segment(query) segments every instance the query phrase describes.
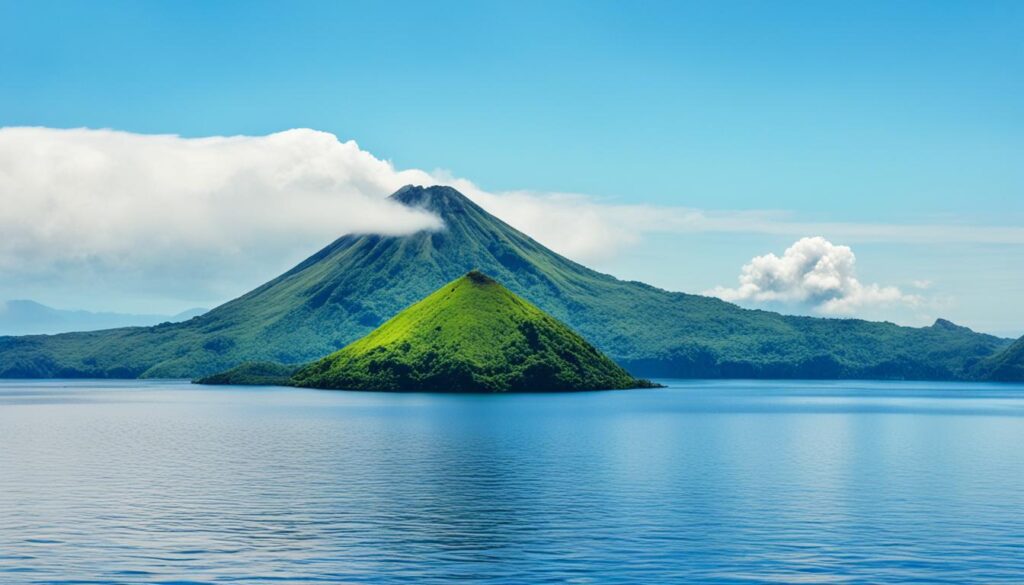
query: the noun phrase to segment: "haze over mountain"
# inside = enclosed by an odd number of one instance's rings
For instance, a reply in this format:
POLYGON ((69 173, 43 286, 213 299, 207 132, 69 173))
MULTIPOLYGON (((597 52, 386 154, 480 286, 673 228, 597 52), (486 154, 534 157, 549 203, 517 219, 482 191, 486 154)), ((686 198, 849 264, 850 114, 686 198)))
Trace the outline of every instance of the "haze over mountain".
POLYGON ((58 309, 30 300, 0 301, 0 335, 18 335, 51 334, 78 331, 89 331, 134 326, 150 326, 165 322, 181 322, 204 313, 209 309, 195 308, 172 315, 148 314, 136 314, 58 309))
POLYGON ((719 299, 664 290, 598 273, 555 253, 491 215, 452 188, 408 186, 391 195, 394 201, 438 214, 445 228, 400 236, 350 234, 340 238, 289 271, 250 292, 186 323, 44 337, 0 338, 0 376, 197 377, 255 360, 294 364, 322 357, 358 339, 404 308, 470 270, 479 269, 566 324, 635 375, 701 377, 970 379, 978 362, 1009 346, 1011 340, 980 334, 940 319, 931 327, 913 328, 860 320, 798 317, 742 308, 719 299))

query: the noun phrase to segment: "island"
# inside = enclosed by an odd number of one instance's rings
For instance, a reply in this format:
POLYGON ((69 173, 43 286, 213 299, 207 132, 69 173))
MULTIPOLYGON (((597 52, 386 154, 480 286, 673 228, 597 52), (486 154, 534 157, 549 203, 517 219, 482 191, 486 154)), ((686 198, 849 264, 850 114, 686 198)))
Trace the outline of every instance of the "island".
MULTIPOLYGON (((316 388, 377 391, 505 392, 537 392, 599 390, 658 387, 653 382, 635 378, 574 331, 481 272, 471 271, 402 311, 364 337, 327 356, 298 369, 286 380, 289 385, 316 388)), ((287 367, 275 368, 266 364, 253 364, 197 380, 198 383, 250 383, 264 378, 281 384, 287 367)))

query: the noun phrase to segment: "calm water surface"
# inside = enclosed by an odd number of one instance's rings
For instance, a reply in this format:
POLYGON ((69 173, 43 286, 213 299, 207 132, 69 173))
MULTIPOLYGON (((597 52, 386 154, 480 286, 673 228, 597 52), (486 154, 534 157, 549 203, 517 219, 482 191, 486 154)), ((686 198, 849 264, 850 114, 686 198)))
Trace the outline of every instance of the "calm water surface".
POLYGON ((668 389, 552 395, 478 396, 355 393, 273 388, 216 388, 164 382, 0 381, 0 583, 523 582, 617 583, 718 582, 978 582, 1024 582, 1024 386, 848 382, 672 382, 668 389))

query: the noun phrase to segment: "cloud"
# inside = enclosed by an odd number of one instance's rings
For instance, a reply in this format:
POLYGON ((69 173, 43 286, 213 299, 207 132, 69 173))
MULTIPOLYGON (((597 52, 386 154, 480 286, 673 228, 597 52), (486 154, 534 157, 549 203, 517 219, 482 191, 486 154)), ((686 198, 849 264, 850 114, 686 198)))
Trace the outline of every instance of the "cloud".
MULTIPOLYGON (((605 259, 655 233, 748 233, 798 236, 812 232, 847 241, 1024 243, 1024 227, 912 225, 801 222, 780 211, 713 211, 674 206, 626 205, 581 194, 522 191, 491 192, 444 171, 402 169, 328 133, 300 128, 263 136, 185 138, 174 135, 146 135, 110 130, 0 127, 0 259, 0 293, 41 291, 103 291, 110 295, 187 300, 189 304, 217 302, 259 284, 345 233, 403 234, 443 227, 437 217, 391 203, 386 196, 405 184, 449 184, 461 190, 487 210, 560 253, 585 263, 605 259)), ((892 296, 890 289, 865 287, 858 296, 865 299, 892 296)), ((143 303, 136 310, 152 310, 143 303)))
POLYGON ((640 241, 647 234, 662 230, 658 209, 650 206, 608 204, 584 195, 564 193, 538 193, 526 191, 513 191, 494 194, 477 189, 471 185, 464 185, 464 191, 486 210, 563 255, 582 261, 593 261, 605 259, 640 241))
POLYGON ((183 296, 200 303, 236 294, 270 277, 346 232, 400 234, 442 227, 438 217, 391 203, 386 196, 405 184, 447 184, 457 187, 491 212, 560 253, 585 262, 607 258, 656 231, 720 229, 714 218, 696 210, 615 204, 578 194, 519 191, 493 193, 443 171, 402 170, 362 149, 353 141, 341 142, 333 134, 300 128, 263 136, 185 138, 174 135, 146 135, 113 130, 0 127, 0 276, 9 290, 28 283, 58 287, 74 282, 101 289, 108 280, 112 291, 183 296))
POLYGON ((385 197, 403 184, 433 182, 429 174, 416 170, 402 171, 360 149, 355 142, 339 142, 333 135, 309 130, 294 130, 258 137, 183 138, 171 135, 144 135, 106 130, 30 128, 0 128, 0 274, 7 278, 59 278, 69 271, 83 275, 119 275, 141 286, 207 286, 212 281, 226 283, 250 272, 254 263, 276 265, 311 251, 350 231, 395 234, 442 227, 439 218, 388 201, 385 197))
POLYGON ((730 301, 752 303, 764 303, 805 307, 821 314, 832 315, 848 315, 869 307, 900 305, 916 306, 923 301, 920 297, 904 293, 897 287, 861 283, 855 276, 856 257, 850 247, 834 244, 822 237, 804 237, 786 249, 781 257, 771 253, 755 257, 741 269, 738 288, 717 287, 705 293, 730 301))
POLYGON ((875 223, 811 222, 794 220, 791 213, 777 210, 706 210, 677 206, 659 206, 639 204, 620 204, 582 194, 521 191, 488 192, 463 179, 455 179, 435 172, 435 180, 457 187, 490 212, 558 252, 583 262, 603 260, 654 234, 693 234, 726 233, 800 237, 808 233, 819 233, 852 243, 961 244, 1024 245, 1024 228, 1011 226, 980 226, 964 224, 887 224, 875 223))

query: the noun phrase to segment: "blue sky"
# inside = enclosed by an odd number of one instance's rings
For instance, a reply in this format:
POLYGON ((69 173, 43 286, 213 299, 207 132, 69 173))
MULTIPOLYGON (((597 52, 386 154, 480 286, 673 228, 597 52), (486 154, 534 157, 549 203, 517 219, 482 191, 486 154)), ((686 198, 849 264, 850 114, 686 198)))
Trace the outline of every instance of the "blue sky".
MULTIPOLYGON (((808 224, 962 225, 974 230, 1024 225, 1024 2, 593 2, 490 3, 188 2, 0 2, 0 126, 90 127, 197 137, 240 134, 261 135, 301 127, 330 132, 403 169, 443 169, 494 193, 516 190, 580 193, 611 203, 732 211, 774 210, 808 224)), ((928 294, 945 299, 932 310, 983 329, 1016 334, 1024 330, 1024 310, 1012 306, 1024 293, 1024 254, 1019 243, 847 241, 828 233, 806 233, 853 247, 861 281, 902 286, 911 281, 929 281, 928 294)), ((669 233, 642 237, 618 254, 590 262, 605 270, 676 289, 698 291, 735 284, 741 266, 755 256, 781 252, 797 239, 793 234, 669 233)), ((20 290, 0 289, 0 297, 29 296, 45 289, 27 282, 20 290)), ((899 320, 908 309, 895 307, 883 316, 899 320)))

